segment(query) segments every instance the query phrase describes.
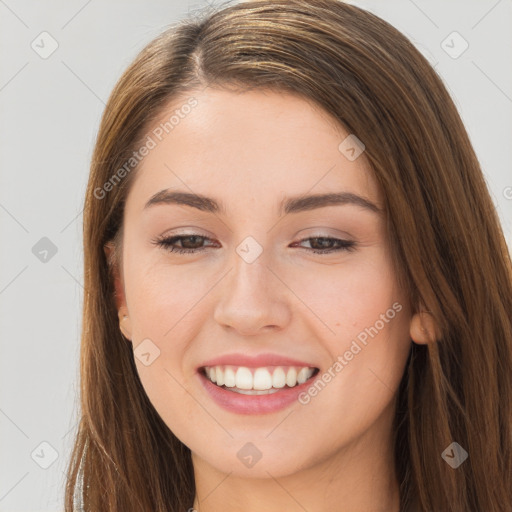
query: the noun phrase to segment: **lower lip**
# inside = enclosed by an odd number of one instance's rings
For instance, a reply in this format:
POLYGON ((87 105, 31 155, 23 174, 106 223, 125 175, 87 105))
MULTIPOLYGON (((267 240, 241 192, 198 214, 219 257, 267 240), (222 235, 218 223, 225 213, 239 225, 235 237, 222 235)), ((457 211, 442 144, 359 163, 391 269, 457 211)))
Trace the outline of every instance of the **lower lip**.
POLYGON ((213 400, 221 407, 231 412, 239 414, 262 414, 275 412, 284 409, 296 401, 298 401, 298 395, 310 386, 314 380, 314 377, 309 379, 305 382, 292 388, 285 388, 275 393, 264 395, 247 395, 234 392, 218 386, 210 381, 207 377, 200 372, 198 372, 199 377, 202 384, 213 400))

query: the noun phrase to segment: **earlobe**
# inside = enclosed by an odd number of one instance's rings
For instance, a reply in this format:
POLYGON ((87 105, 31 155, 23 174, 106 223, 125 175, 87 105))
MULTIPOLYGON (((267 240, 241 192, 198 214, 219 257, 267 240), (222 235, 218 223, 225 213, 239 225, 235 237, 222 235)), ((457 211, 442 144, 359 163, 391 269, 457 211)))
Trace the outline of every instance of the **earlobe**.
POLYGON ((128 340, 132 340, 132 334, 131 323, 126 303, 123 285, 116 258, 114 242, 108 242, 104 245, 104 249, 108 264, 110 276, 113 281, 114 287, 114 297, 119 320, 119 326, 122 333, 128 340))
POLYGON ((118 312, 119 323, 120 329, 125 338, 130 341, 132 340, 132 336, 131 321, 127 311, 126 307, 122 307, 118 312))
POLYGON ((424 311, 420 311, 419 313, 415 313, 411 319, 410 326, 410 336, 413 342, 420 344, 427 344, 438 340, 438 338, 435 321, 432 315, 428 312, 424 311))

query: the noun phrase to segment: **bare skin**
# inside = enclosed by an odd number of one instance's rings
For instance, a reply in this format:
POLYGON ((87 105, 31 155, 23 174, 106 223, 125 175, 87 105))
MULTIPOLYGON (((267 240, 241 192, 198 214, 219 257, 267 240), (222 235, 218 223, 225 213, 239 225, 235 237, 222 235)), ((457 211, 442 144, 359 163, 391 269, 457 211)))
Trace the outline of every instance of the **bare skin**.
MULTIPOLYGON (((194 95, 198 104, 144 158, 125 205, 122 266, 116 279, 121 330, 135 349, 148 338, 161 353, 148 367, 135 357, 141 381, 152 404, 175 435, 192 450, 197 493, 194 508, 201 512, 269 512, 296 511, 399 512, 399 495, 393 460, 392 429, 396 396, 412 341, 425 344, 428 339, 419 315, 413 314, 404 289, 399 289, 391 259, 380 193, 364 154, 350 162, 338 147, 348 134, 325 113, 296 95, 257 90, 241 93, 208 88, 194 95), (296 402, 284 409, 267 414, 245 415, 226 410, 213 401, 199 380, 197 367, 210 358, 235 352, 252 355, 270 352, 310 362, 320 370, 319 378, 331 368, 329 383, 305 404, 296 402), (288 214, 278 213, 283 197, 350 191, 378 206, 378 213, 354 203, 339 204, 288 214), (206 212, 186 205, 156 204, 144 209, 147 200, 165 188, 209 196, 224 204, 227 214, 206 212), (180 254, 153 243, 157 238, 188 234, 207 238, 177 241, 174 246, 199 248, 194 254, 180 254), (319 255, 318 236, 354 242, 353 250, 341 250, 319 255), (263 250, 256 260, 248 264, 235 249, 250 235, 263 250), (261 453, 261 459, 250 468, 236 454, 249 442, 261 453), (346 355, 355 339, 372 326, 376 331, 354 356, 346 355), (331 369, 340 356, 345 362, 341 371, 331 369)), ((170 105, 155 127, 187 100, 182 98, 170 105)), ((332 242, 324 252, 339 246, 332 242)))

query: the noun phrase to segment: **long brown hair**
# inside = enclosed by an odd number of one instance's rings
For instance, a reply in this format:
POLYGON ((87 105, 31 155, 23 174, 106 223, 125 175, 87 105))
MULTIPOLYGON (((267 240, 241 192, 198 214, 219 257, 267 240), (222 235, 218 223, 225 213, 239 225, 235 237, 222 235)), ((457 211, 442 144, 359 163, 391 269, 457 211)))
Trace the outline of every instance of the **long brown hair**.
POLYGON ((131 344, 121 337, 109 264, 119 264, 124 201, 138 167, 133 168, 114 183, 113 179, 144 138, 145 130, 171 99, 190 97, 204 87, 264 88, 296 93, 319 106, 365 143, 365 153, 384 196, 390 242, 399 278, 408 291, 414 312, 426 307, 439 327, 439 339, 426 345, 411 344, 409 360, 399 389, 395 425, 395 462, 400 485, 401 511, 405 511, 415 496, 423 512, 512 511, 512 270, 510 255, 480 167, 459 114, 439 76, 405 36, 377 16, 337 0, 258 0, 224 6, 173 25, 144 49, 119 80, 110 97, 102 119, 92 161, 84 208, 84 252, 85 286, 81 348, 81 420, 69 466, 66 493, 66 512, 73 511, 73 497, 83 484, 83 510, 88 512, 169 511, 183 512, 193 505, 195 487, 190 452, 169 430, 147 398, 136 371, 131 344), (469 453, 468 459, 454 470, 440 455, 454 441, 469 453), (113 239, 118 250, 111 262, 106 259, 104 245, 113 239))

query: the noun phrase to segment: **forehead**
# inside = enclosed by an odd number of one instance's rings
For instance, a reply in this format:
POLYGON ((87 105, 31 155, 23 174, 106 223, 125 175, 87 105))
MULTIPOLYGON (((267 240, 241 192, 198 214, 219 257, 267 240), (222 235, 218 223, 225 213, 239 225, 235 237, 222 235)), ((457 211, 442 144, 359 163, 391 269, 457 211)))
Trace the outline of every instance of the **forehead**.
POLYGON ((347 144, 353 144, 352 136, 326 112, 298 95, 258 89, 242 92, 206 88, 202 91, 174 99, 164 108, 158 118, 147 128, 145 141, 150 149, 141 160, 127 202, 140 210, 151 196, 163 189, 175 189, 220 198, 227 208, 243 208, 253 204, 277 210, 284 196, 341 191, 353 192, 380 204, 379 191, 363 151, 354 161, 343 154, 347 144))

